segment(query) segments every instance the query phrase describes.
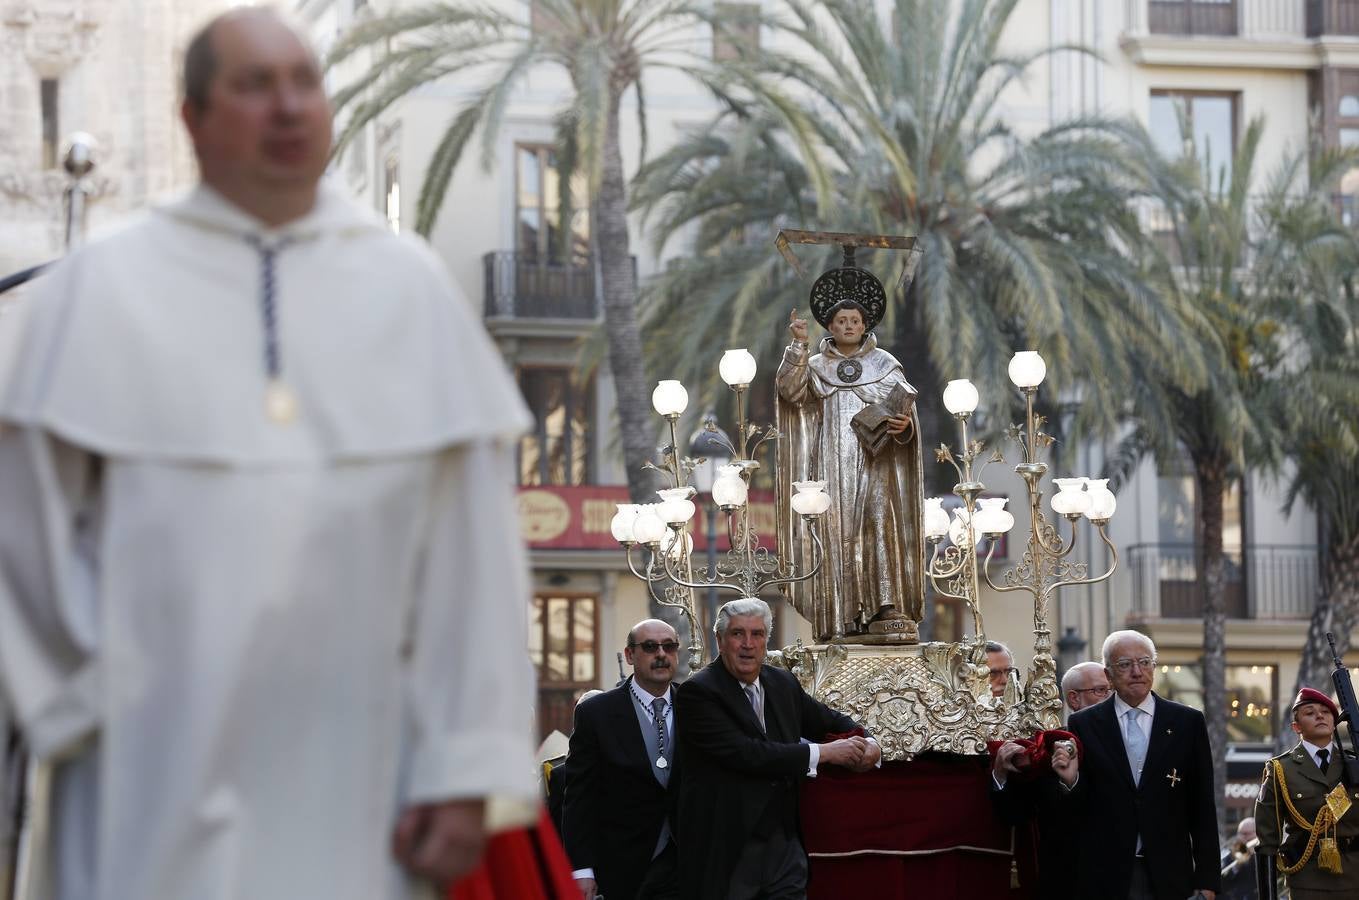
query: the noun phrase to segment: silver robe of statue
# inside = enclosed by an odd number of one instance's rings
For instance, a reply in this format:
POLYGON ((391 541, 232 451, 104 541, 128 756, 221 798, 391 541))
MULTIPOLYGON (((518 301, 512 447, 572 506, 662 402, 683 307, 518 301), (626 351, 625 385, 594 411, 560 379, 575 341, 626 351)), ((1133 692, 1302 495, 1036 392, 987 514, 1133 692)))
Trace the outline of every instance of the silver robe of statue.
POLYGON ((778 444, 778 546, 785 563, 801 572, 810 567, 813 547, 802 520, 789 508, 790 481, 825 479, 832 502, 819 527, 827 555, 819 573, 809 581, 795 583, 788 592, 796 610, 811 621, 817 640, 831 640, 868 632, 868 625, 888 604, 917 624, 923 612, 922 468, 916 414, 912 407, 912 427, 889 442, 875 458, 867 455, 850 425, 853 416, 870 404, 884 400, 898 383, 915 395, 895 357, 878 347, 871 332, 853 355, 841 355, 830 336, 822 339, 818 353, 808 359, 809 347, 796 340, 787 347, 776 376, 778 444), (836 371, 848 357, 862 365, 862 373, 850 383, 836 371))

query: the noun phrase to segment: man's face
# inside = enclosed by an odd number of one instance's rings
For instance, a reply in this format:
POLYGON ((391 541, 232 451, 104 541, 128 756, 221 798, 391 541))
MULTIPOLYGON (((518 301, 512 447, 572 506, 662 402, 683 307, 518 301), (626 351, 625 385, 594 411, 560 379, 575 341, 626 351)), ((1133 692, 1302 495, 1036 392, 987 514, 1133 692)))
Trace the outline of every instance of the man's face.
POLYGON ((1313 745, 1328 746, 1334 734, 1335 724, 1331 711, 1321 703, 1307 703, 1297 708, 1294 712, 1292 730, 1313 745))
POLYGON ((269 14, 231 16, 214 26, 211 39, 217 65, 203 108, 186 101, 182 110, 206 183, 230 192, 233 188, 276 189, 315 185, 325 170, 331 142, 332 115, 315 57, 291 29, 269 14))
POLYGON ((732 616, 725 632, 721 636, 719 642, 719 653, 724 665, 733 676, 745 683, 753 682, 757 678, 766 655, 768 634, 762 616, 758 615, 732 616))
POLYGON ((646 622, 635 628, 632 644, 625 649, 625 658, 634 669, 634 678, 642 688, 656 695, 662 694, 673 679, 679 647, 676 633, 672 627, 660 622, 646 622))
POLYGON ((1111 664, 1105 671, 1114 692, 1128 704, 1135 707, 1143 702, 1153 687, 1155 659, 1154 653, 1143 643, 1133 640, 1125 640, 1114 646, 1111 656, 1111 664))
POLYGON ((988 651, 986 655, 989 670, 988 677, 992 696, 999 697, 1003 695, 1013 667, 1013 657, 1008 651, 988 651))
POLYGON ((833 316, 830 325, 830 330, 836 345, 858 344, 863 337, 865 329, 862 314, 856 309, 842 309, 833 316))
POLYGON ((1093 667, 1084 670, 1084 680, 1076 682, 1078 686, 1066 692, 1066 701, 1069 708, 1073 712, 1102 701, 1107 698, 1111 689, 1105 670, 1093 667))

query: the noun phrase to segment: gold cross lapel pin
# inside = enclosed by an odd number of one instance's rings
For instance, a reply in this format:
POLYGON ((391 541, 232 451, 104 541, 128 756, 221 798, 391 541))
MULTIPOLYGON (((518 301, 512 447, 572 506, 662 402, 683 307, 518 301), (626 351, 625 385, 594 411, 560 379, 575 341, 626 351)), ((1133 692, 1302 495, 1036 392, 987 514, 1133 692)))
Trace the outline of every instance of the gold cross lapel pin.
POLYGON ((1176 768, 1172 768, 1171 772, 1166 775, 1167 780, 1169 781, 1172 788, 1176 786, 1179 782, 1183 780, 1182 777, 1178 776, 1176 768))

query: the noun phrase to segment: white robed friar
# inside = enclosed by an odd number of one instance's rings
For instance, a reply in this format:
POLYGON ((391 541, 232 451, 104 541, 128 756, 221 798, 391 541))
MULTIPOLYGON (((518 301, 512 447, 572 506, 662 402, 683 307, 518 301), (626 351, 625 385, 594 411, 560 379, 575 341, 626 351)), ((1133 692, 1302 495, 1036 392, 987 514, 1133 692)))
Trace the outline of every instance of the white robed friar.
POLYGON ((0 362, 0 706, 20 724, 36 757, 55 763, 55 854, 60 900, 377 900, 418 896, 429 888, 409 883, 390 856, 392 829, 399 811, 414 803, 477 795, 530 803, 536 798, 531 738, 532 670, 524 649, 526 566, 514 511, 513 441, 528 419, 501 358, 424 244, 391 234, 380 220, 326 188, 311 215, 271 230, 202 187, 108 238, 85 246, 60 263, 27 298, 18 357, 0 362), (277 319, 283 378, 297 396, 297 419, 282 425, 266 416, 260 256, 248 237, 276 246, 277 319))

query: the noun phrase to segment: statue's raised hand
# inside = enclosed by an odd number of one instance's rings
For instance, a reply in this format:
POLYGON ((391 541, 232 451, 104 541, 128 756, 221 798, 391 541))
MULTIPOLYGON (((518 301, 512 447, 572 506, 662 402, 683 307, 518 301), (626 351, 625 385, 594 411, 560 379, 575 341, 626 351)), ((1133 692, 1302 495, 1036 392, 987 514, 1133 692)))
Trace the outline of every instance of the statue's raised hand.
POLYGON ((794 341, 808 342, 808 326, 807 319, 799 318, 795 308, 790 313, 790 320, 788 328, 790 335, 794 341))

